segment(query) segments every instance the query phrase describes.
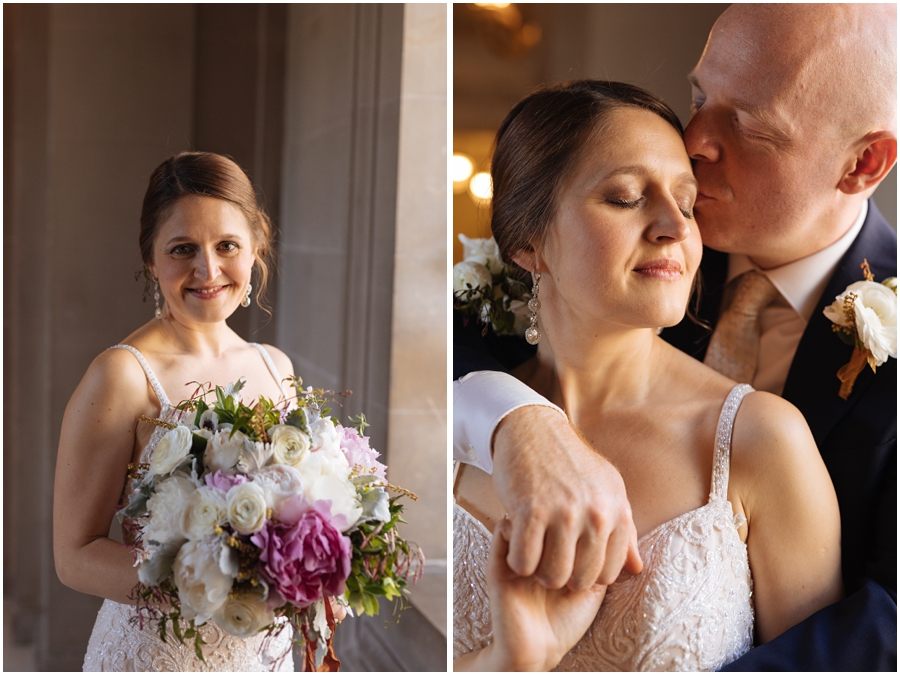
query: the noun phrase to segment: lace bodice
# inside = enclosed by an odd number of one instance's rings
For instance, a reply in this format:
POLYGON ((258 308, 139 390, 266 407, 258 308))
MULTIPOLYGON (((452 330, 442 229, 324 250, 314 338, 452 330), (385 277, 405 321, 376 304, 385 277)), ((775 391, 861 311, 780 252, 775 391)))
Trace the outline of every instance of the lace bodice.
MULTIPOLYGON (((205 663, 196 658, 192 640, 187 640, 185 647, 179 643, 170 629, 167 641, 163 642, 159 637, 156 624, 146 621, 140 626, 133 606, 119 603, 106 599, 100 609, 89 643, 83 667, 86 671, 221 671, 254 672, 274 670, 281 672, 293 672, 292 644, 293 632, 289 626, 269 638, 262 635, 247 639, 235 638, 225 633, 211 620, 199 628, 205 643, 202 647, 205 663)), ((115 345, 131 352, 140 363, 160 403, 159 419, 171 421, 177 413, 145 358, 137 349, 128 345, 115 345)), ((140 456, 140 462, 149 462, 158 443, 167 430, 157 426, 140 456)), ((281 379, 269 354, 262 345, 251 343, 260 353, 275 380, 281 385, 281 379)))
MULTIPOLYGON (((736 385, 725 401, 717 427, 711 495, 707 504, 664 523, 640 539, 638 545, 645 569, 638 575, 623 574, 608 589, 602 605, 588 632, 557 666, 556 671, 601 670, 626 671, 712 671, 747 653, 752 644, 753 628, 752 583, 746 547, 736 531, 744 522, 743 516, 735 516, 727 496, 732 426, 743 397, 753 389, 748 385, 736 385)), ((490 612, 484 575, 492 535, 479 521, 458 505, 454 505, 454 658, 486 646, 492 642, 490 612)))

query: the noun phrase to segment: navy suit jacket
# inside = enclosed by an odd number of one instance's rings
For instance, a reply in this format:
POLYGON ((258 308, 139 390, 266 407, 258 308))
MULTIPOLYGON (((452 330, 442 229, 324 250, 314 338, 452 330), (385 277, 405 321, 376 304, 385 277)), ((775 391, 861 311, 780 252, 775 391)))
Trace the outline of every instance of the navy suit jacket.
MULTIPOLYGON (((802 337, 788 375, 783 396, 804 414, 834 483, 840 507, 842 530, 842 570, 847 599, 824 609, 767 644, 757 647, 724 670, 896 670, 896 477, 897 359, 890 359, 874 373, 867 366, 856 381, 852 394, 845 402, 838 395, 840 383, 835 374, 850 358, 853 349, 832 333, 830 321, 820 312, 850 284, 863 279, 859 265, 866 258, 877 282, 897 274, 897 237, 870 199, 864 227, 834 272, 802 337)), ((493 359, 475 326, 457 323, 454 341, 454 377, 479 369, 508 369, 528 353, 522 341, 507 349, 509 341, 495 338, 491 351, 504 361, 493 359)), ((714 327, 727 274, 727 255, 706 249, 701 267, 704 294, 698 315, 714 327)), ((682 323, 663 332, 664 339, 702 361, 712 332, 686 319, 682 323)))

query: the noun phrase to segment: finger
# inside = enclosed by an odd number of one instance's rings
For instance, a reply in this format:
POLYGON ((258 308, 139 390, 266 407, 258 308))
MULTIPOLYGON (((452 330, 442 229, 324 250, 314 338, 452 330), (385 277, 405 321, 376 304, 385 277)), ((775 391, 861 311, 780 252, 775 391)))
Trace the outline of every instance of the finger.
POLYGON ((494 534, 489 554, 487 568, 487 578, 489 582, 499 582, 508 577, 512 573, 507 564, 506 560, 509 548, 509 540, 510 522, 505 518, 498 523, 494 530, 494 534))
POLYGON ((632 526, 625 562, 623 569, 630 574, 639 574, 643 569, 643 562, 641 558, 638 546, 638 541, 636 529, 632 526))
POLYGON ((508 552, 506 558, 509 568, 518 575, 524 577, 533 576, 541 560, 545 533, 544 524, 534 517, 528 516, 518 516, 514 514, 512 518, 508 552))
POLYGON ((606 554, 602 569, 597 582, 603 584, 612 584, 618 577, 626 559, 630 534, 629 530, 620 525, 612 531, 606 545, 606 554))
POLYGON ((540 562, 534 574, 537 580, 544 586, 551 589, 561 589, 567 584, 572 574, 578 540, 576 531, 568 523, 560 521, 555 523, 553 527, 547 529, 544 539, 543 551, 540 562))
POLYGON ((605 540, 606 534, 598 528, 589 527, 583 532, 577 544, 572 574, 567 585, 571 590, 580 591, 590 588, 601 575, 605 558, 605 540))

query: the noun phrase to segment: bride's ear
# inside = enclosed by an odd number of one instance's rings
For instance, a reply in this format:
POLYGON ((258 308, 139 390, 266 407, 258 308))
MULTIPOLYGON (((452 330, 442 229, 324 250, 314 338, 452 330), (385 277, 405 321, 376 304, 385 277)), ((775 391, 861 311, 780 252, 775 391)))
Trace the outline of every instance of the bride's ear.
POLYGON ((527 247, 520 250, 511 256, 511 259, 522 268, 530 272, 536 268, 537 259, 537 255, 533 247, 530 245, 527 247))

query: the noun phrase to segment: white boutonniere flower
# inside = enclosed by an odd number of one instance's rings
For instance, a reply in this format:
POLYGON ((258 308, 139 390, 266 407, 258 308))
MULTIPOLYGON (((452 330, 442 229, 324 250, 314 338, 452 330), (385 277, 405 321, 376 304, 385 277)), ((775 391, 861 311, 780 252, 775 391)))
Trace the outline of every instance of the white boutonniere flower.
POLYGON ((824 309, 825 316, 833 322, 832 330, 843 340, 855 348, 850 361, 838 371, 837 376, 842 383, 839 394, 845 400, 849 397, 856 379, 867 363, 874 371, 889 358, 897 358, 897 278, 892 277, 880 283, 876 282, 865 259, 861 266, 865 280, 853 283, 829 306, 824 309))

